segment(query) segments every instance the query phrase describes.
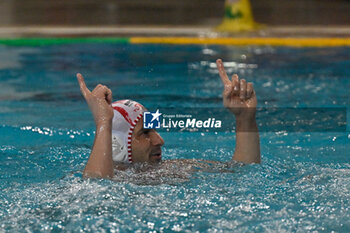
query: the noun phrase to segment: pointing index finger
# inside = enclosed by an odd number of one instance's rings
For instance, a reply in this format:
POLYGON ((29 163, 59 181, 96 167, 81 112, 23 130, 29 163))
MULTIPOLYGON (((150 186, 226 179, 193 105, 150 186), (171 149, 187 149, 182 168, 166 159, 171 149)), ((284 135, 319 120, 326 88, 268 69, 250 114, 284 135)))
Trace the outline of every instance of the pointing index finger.
POLYGON ((87 95, 91 94, 90 90, 87 88, 83 77, 80 73, 77 73, 76 77, 77 77, 81 92, 83 95, 85 99, 87 96, 87 95))
POLYGON ((216 62, 219 73, 219 74, 224 85, 230 84, 231 81, 229 79, 224 68, 224 67, 223 63, 221 59, 217 59, 216 62))

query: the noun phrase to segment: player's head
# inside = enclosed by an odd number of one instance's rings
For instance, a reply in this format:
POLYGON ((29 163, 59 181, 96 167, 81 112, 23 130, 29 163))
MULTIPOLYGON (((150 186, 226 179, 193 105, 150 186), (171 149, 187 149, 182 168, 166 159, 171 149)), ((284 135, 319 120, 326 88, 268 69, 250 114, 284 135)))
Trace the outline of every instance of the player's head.
POLYGON ((113 160, 116 161, 129 163, 136 162, 153 162, 160 161, 162 156, 161 151, 161 147, 164 143, 162 137, 153 129, 143 129, 143 112, 146 111, 145 107, 136 101, 128 100, 121 100, 113 103, 112 105, 114 112, 112 131, 112 150, 113 160))

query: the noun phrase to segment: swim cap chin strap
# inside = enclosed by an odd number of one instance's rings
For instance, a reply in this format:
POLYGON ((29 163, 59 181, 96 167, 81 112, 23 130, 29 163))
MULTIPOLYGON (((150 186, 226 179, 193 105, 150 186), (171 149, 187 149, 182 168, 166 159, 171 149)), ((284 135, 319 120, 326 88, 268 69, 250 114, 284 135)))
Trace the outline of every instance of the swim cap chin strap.
POLYGON ((132 151, 131 146, 132 136, 136 123, 142 118, 145 108, 139 103, 135 101, 129 100, 120 100, 111 104, 114 110, 114 114, 112 126, 112 153, 113 161, 120 162, 128 163, 132 163, 132 151))

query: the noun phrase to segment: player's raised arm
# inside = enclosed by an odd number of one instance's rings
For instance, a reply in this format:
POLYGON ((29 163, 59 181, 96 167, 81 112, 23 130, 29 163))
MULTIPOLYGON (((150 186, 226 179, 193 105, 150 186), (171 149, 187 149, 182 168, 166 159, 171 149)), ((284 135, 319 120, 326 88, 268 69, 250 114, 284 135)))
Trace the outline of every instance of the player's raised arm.
POLYGON ((255 117, 256 113, 257 99, 252 83, 248 83, 243 79, 239 79, 238 75, 233 75, 231 81, 227 75, 222 60, 218 59, 216 62, 220 77, 224 85, 223 98, 223 105, 227 108, 236 116, 236 148, 232 159, 238 161, 246 163, 260 163, 260 147, 259 134, 255 117))
POLYGON ((100 84, 91 92, 86 86, 84 79, 82 75, 78 73, 77 77, 81 92, 85 99, 93 115, 95 121, 96 127, 96 133, 93 147, 88 161, 85 167, 83 174, 85 178, 93 177, 100 178, 109 178, 113 177, 112 143, 112 138, 111 134, 112 128, 113 110, 111 106, 112 98, 112 93, 110 89, 105 86, 100 84))

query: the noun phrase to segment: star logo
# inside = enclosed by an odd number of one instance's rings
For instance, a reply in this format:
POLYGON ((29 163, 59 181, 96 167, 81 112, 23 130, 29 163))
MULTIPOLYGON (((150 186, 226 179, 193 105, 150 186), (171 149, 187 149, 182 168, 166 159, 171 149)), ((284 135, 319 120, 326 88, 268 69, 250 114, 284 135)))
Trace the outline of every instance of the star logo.
POLYGON ((143 115, 144 115, 143 120, 143 126, 145 129, 149 129, 160 128, 160 116, 163 114, 158 111, 158 108, 156 112, 144 112, 143 115))
POLYGON ((157 111, 155 113, 151 113, 151 114, 153 117, 151 121, 152 122, 155 120, 159 121, 159 116, 163 115, 160 113, 159 112, 158 108, 157 111))

